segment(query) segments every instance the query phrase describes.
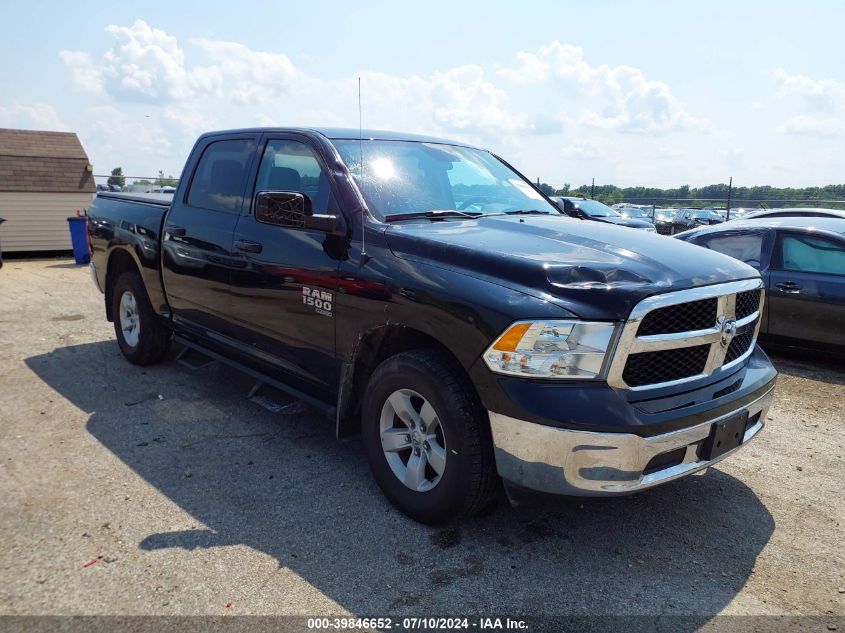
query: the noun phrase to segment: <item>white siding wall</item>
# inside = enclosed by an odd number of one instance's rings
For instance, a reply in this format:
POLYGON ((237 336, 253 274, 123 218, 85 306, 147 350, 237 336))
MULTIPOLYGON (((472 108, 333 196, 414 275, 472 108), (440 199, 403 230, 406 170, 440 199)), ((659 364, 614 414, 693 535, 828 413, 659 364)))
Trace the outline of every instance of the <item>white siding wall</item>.
POLYGON ((66 250, 72 249, 68 224, 66 218, 75 215, 76 209, 86 209, 90 207, 93 197, 92 193, 43 193, 21 192, 0 192, 0 216, 7 221, 0 226, 0 246, 3 252, 66 250))

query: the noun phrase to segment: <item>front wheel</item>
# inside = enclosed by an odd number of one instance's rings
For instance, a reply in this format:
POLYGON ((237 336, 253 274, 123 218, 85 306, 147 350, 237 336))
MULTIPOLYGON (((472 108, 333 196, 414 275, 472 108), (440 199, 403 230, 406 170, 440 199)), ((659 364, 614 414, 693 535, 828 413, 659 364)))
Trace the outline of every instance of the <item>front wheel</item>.
POLYGON ((433 350, 416 350, 395 355, 382 363, 371 376, 365 395, 362 416, 362 434, 367 457, 376 481, 389 500, 406 514, 423 523, 439 523, 459 516, 477 514, 489 507, 495 499, 498 487, 489 427, 486 416, 468 379, 445 355, 433 350))
POLYGON ((112 313, 117 341, 124 356, 132 363, 143 366, 158 362, 164 358, 170 348, 172 333, 158 318, 153 309, 140 276, 135 272, 124 272, 116 281, 112 290, 112 313))

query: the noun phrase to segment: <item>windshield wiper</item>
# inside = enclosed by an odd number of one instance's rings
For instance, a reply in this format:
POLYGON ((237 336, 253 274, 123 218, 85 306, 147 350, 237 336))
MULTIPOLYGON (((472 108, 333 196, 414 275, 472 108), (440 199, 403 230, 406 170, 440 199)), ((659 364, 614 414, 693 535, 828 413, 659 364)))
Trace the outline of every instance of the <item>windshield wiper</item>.
POLYGON ((456 210, 450 210, 434 210, 401 214, 393 214, 385 216, 385 221, 389 222, 397 220, 408 219, 416 219, 421 218, 436 219, 454 217, 463 217, 475 219, 484 214, 480 213, 472 213, 456 210))
POLYGON ((514 210, 508 211, 501 212, 508 215, 539 215, 537 214, 547 215, 551 213, 548 211, 534 210, 514 210))

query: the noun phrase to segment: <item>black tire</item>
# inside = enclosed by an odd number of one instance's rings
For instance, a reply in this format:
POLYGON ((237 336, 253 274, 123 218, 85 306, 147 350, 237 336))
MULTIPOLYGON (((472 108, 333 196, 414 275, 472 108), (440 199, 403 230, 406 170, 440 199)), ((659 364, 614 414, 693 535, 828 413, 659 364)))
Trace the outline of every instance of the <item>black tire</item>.
POLYGON ((142 366, 153 364, 162 360, 169 351, 173 333, 154 312, 141 278, 137 272, 129 271, 120 275, 112 289, 111 302, 115 333, 121 351, 126 358, 134 364, 142 366), (138 325, 138 338, 134 345, 126 339, 121 323, 121 303, 124 293, 130 293, 134 298, 137 309, 138 325))
POLYGON ((374 478, 387 498, 404 513, 422 523, 431 524, 441 523, 462 516, 480 514, 489 508, 496 499, 500 485, 495 466, 489 421, 468 378, 446 355, 435 350, 426 349, 400 353, 382 362, 371 376, 365 392, 362 413, 362 431, 364 446, 374 478), (391 468, 381 442, 381 423, 382 411, 390 396, 397 390, 412 390, 430 403, 436 413, 445 438, 445 469, 434 487, 424 492, 413 490, 400 480, 391 468))

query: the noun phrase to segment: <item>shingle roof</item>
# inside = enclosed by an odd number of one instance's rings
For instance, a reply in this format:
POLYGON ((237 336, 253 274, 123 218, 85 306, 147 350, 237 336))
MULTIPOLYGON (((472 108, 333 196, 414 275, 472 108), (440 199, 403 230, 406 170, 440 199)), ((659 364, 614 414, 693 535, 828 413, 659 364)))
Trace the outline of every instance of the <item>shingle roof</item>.
POLYGON ((0 127, 0 191, 51 192, 95 192, 95 184, 92 173, 87 170, 89 160, 78 138, 75 133, 4 129, 0 127))

